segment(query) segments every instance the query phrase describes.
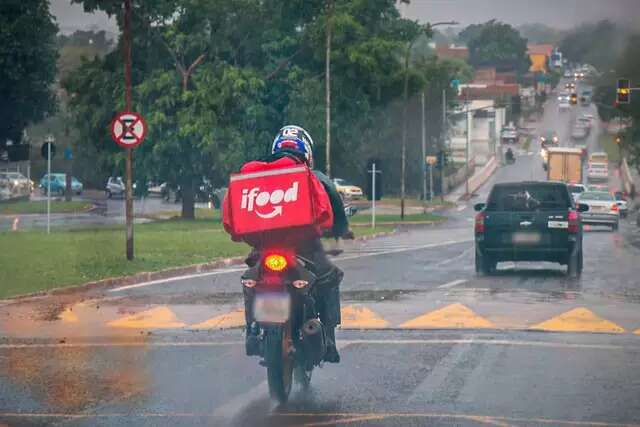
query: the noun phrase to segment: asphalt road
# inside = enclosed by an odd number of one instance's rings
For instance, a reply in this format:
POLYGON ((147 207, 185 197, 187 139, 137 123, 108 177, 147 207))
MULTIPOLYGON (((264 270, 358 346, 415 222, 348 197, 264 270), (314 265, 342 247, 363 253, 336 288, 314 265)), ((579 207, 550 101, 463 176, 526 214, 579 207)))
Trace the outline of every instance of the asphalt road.
MULTIPOLYGON (((503 263, 494 277, 476 277, 473 267, 472 204, 484 200, 492 183, 516 180, 545 179, 537 146, 527 151, 518 150, 516 164, 500 168, 478 195, 451 212, 451 219, 441 226, 402 230, 392 236, 360 242, 344 243, 345 252, 335 261, 346 271, 342 289, 343 325, 338 337, 343 362, 315 370, 310 392, 293 391, 289 404, 281 408, 269 400, 264 371, 255 358, 244 357, 239 277, 241 269, 236 268, 113 289, 98 297, 90 294, 85 301, 42 314, 45 300, 9 316, 10 306, 0 306, 0 387, 0 425, 143 426, 221 425, 240 426, 338 425, 375 426, 470 425, 523 426, 640 425, 640 282, 635 264, 640 257, 640 238, 634 225, 623 220, 618 233, 592 227, 584 236, 585 269, 581 279, 567 279, 564 268, 550 263, 503 263)), ((554 99, 550 101, 538 129, 555 129, 561 137, 569 135, 568 117, 557 112, 554 99)), ((598 132, 595 128, 588 144, 595 147, 598 132)))

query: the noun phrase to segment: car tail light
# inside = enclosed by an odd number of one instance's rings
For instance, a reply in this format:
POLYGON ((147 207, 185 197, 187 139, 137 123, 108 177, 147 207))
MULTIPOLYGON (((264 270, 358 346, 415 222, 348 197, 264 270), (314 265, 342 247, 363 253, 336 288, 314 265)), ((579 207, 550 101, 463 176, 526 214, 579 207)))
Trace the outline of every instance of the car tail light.
POLYGON ((273 272, 280 272, 284 271, 287 267, 288 263, 286 257, 281 254, 268 254, 264 259, 263 263, 265 267, 269 270, 273 272))
POLYGON ((613 212, 619 212, 619 206, 616 204, 612 204, 610 210, 613 212))
POLYGON ((484 233, 485 229, 485 225, 484 220, 485 220, 485 216, 484 212, 480 212, 476 215, 475 220, 475 225, 474 230, 475 228, 475 233, 484 233))
POLYGON ((568 232, 571 233, 577 233, 579 228, 579 214, 578 212, 574 210, 570 210, 567 217, 568 221, 568 232))

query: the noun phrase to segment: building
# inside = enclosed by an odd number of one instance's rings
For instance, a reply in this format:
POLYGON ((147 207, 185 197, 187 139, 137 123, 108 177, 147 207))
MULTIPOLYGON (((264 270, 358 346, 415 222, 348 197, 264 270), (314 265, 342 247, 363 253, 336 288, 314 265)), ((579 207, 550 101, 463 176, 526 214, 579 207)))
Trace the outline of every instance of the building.
POLYGON ((446 45, 438 44, 435 49, 437 57, 441 59, 454 59, 467 60, 469 56, 469 51, 467 47, 451 45, 446 45))
POLYGON ((530 58, 531 64, 529 71, 534 73, 539 72, 547 73, 548 67, 549 61, 554 50, 554 46, 550 44, 528 44, 527 46, 529 58, 530 58))

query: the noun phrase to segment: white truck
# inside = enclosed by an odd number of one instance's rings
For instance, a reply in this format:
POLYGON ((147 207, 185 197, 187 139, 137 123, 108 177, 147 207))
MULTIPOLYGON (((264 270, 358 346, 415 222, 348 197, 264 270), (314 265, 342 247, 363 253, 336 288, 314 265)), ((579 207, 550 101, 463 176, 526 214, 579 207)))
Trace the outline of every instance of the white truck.
POLYGON ((547 149, 547 176, 548 180, 557 181, 573 184, 581 184, 583 181, 583 172, 582 161, 583 154, 582 149, 561 147, 556 147, 547 149))

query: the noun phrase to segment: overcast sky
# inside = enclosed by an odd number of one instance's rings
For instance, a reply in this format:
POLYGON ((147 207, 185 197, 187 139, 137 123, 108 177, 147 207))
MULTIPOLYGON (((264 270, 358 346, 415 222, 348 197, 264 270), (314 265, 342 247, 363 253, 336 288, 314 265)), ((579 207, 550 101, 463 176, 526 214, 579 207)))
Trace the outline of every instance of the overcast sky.
MULTIPOLYGON (((495 19, 515 25, 538 22, 559 28, 569 28, 586 21, 594 21, 606 18, 620 22, 634 22, 640 26, 640 0, 411 0, 411 5, 400 7, 405 16, 425 22, 433 22, 454 20, 460 22, 463 26, 495 19)), ((86 14, 78 4, 71 5, 70 0, 51 0, 51 12, 56 17, 62 32, 68 33, 78 29, 100 28, 116 34, 117 28, 114 20, 109 20, 104 13, 86 14)))

